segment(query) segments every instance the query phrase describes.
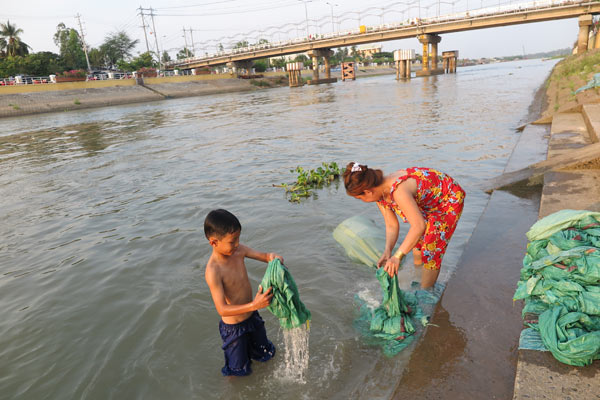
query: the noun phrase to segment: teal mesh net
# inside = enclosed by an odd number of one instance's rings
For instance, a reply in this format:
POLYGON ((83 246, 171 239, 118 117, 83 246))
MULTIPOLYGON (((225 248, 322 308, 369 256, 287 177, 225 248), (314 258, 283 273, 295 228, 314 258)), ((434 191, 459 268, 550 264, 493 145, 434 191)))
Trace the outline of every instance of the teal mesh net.
POLYGON ((301 301, 297 286, 292 276, 287 268, 281 263, 278 258, 268 263, 267 269, 261 283, 261 287, 266 291, 270 286, 272 289, 273 297, 268 308, 279 320, 281 327, 285 329, 289 329, 298 327, 311 319, 311 313, 301 301))

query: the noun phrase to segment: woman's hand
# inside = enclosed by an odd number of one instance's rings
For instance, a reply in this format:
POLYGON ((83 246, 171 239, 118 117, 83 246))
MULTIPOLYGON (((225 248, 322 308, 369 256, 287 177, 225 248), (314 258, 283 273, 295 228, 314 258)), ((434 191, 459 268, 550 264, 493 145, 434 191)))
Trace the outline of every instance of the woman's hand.
POLYGON ((400 259, 399 258, 394 256, 395 257, 390 257, 385 264, 384 270, 387 272, 390 277, 392 277, 397 274, 399 267, 400 263, 400 259))
POLYGON ((388 251, 384 252, 380 258, 377 263, 377 268, 384 266, 390 257, 391 256, 391 252, 386 252, 388 251))

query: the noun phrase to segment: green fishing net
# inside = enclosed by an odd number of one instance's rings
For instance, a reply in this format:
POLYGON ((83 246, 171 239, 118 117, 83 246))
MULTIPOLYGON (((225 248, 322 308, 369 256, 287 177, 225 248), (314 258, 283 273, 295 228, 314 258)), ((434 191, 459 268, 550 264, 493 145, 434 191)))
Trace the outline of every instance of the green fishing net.
POLYGON ((532 226, 526 236, 531 240, 528 244, 521 271, 521 277, 514 296, 514 300, 524 299, 525 303, 522 313, 525 325, 529 327, 526 333, 521 333, 520 348, 528 348, 541 347, 535 333, 537 332, 545 348, 551 351, 555 358, 564 363, 577 366, 590 365, 594 359, 600 359, 600 213, 587 211, 563 210, 542 219, 532 226))
POLYGON ((272 289, 273 297, 268 308, 279 320, 281 327, 285 329, 289 329, 298 327, 311 319, 311 313, 302 302, 300 298, 297 286, 292 276, 287 268, 283 265, 279 259, 275 259, 269 262, 264 276, 261 283, 261 287, 266 291, 270 286, 272 289))
MULTIPOLYGON (((384 353, 389 356, 395 355, 411 343, 417 330, 413 320, 420 321, 423 326, 428 324, 428 316, 423 313, 420 304, 435 304, 439 298, 444 286, 438 285, 434 290, 417 290, 413 293, 400 290, 398 283, 398 274, 391 278, 382 268, 378 268, 375 275, 381 286, 383 300, 379 306, 375 308, 370 307, 367 302, 356 295, 355 300, 358 305, 358 316, 354 323, 355 327, 365 339, 366 343, 382 346, 384 353)), ((349 257, 355 261, 375 268, 385 245, 385 231, 368 218, 364 216, 355 216, 344 221, 334 230, 333 235, 336 241, 342 245, 349 257)))

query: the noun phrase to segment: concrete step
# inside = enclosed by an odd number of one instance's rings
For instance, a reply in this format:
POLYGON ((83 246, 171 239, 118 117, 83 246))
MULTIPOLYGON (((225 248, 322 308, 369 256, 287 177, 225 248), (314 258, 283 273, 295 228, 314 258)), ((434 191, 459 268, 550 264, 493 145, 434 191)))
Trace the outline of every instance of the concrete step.
MULTIPOLYGON (((493 179, 486 191, 490 192, 497 189, 507 189, 514 187, 530 186, 542 183, 544 174, 552 170, 573 169, 579 168, 586 169, 600 169, 600 142, 593 140, 596 134, 590 135, 583 113, 570 112, 568 113, 559 113, 554 116, 550 130, 550 137, 548 144, 547 160, 516 170, 507 169, 505 173, 493 179)), ((600 116, 596 116, 594 107, 587 111, 592 114, 592 121, 596 121, 600 116)), ((525 129, 533 129, 540 126, 527 126, 525 129)))
POLYGON ((582 114, 588 130, 590 138, 592 142, 598 142, 600 137, 600 104, 588 104, 582 106, 582 114))
POLYGON ((584 147, 592 142, 588 133, 585 121, 581 113, 558 113, 553 118, 551 129, 551 135, 548 150, 548 159, 569 153, 574 149, 584 147))

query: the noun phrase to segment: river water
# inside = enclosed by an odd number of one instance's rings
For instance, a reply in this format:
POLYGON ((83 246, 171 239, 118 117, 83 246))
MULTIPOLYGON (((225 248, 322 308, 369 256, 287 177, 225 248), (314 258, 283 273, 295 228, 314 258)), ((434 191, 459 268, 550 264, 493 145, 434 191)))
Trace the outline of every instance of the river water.
MULTIPOLYGON (((24 399, 260 399, 386 398, 392 392, 413 347, 390 359, 364 341, 352 325, 356 314, 355 293, 376 304, 381 293, 372 271, 350 261, 331 235, 335 227, 345 219, 361 213, 372 217, 384 228, 376 206, 348 198, 341 182, 316 192, 316 196, 296 205, 287 201, 283 190, 272 186, 296 178, 289 170, 299 165, 311 169, 326 161, 357 161, 388 171, 414 165, 438 168, 456 178, 468 193, 464 213, 444 261, 440 282, 447 282, 489 198, 482 190, 486 180, 502 172, 519 134, 514 129, 524 121, 535 91, 549 73, 555 62, 527 61, 461 68, 455 74, 397 82, 389 75, 319 86, 210 96, 2 120, 0 130, 1 241, 0 246, 0 397, 24 399), (204 277, 204 266, 211 252, 202 230, 204 216, 213 208, 225 208, 236 214, 242 223, 242 242, 258 250, 281 253, 298 284, 302 299, 312 313, 308 367, 301 378, 286 370, 284 337, 275 318, 266 310, 262 311, 268 334, 281 352, 270 363, 254 363, 251 377, 232 379, 221 377, 223 361, 217 316, 204 277)), ((246 263, 252 286, 256 288, 265 271, 265 264, 251 260, 246 263)), ((418 278, 408 260, 400 276, 403 288, 418 278)))

